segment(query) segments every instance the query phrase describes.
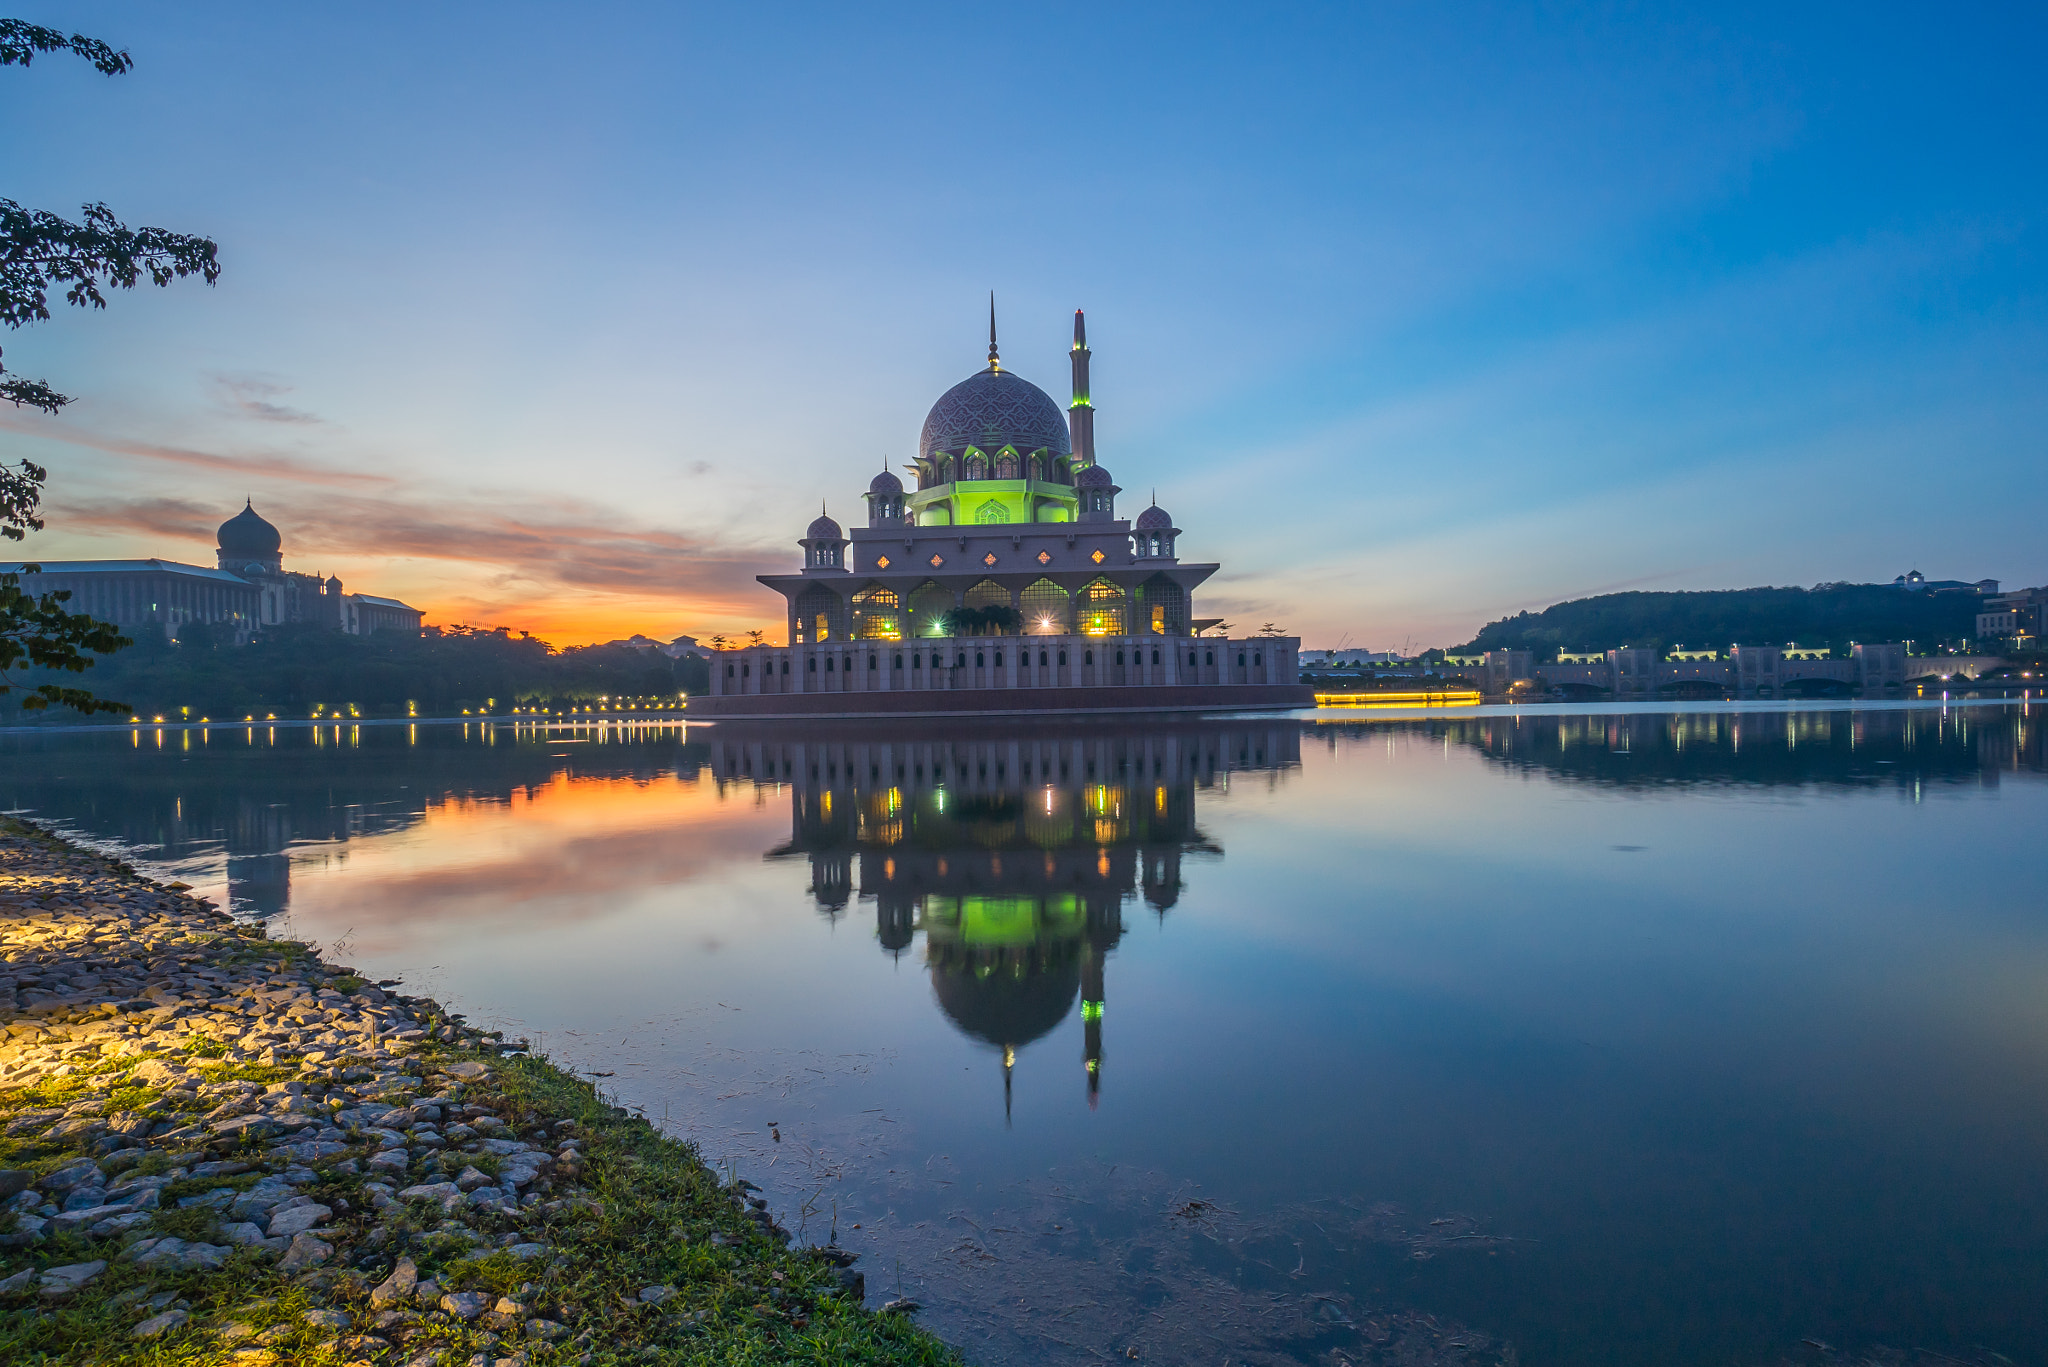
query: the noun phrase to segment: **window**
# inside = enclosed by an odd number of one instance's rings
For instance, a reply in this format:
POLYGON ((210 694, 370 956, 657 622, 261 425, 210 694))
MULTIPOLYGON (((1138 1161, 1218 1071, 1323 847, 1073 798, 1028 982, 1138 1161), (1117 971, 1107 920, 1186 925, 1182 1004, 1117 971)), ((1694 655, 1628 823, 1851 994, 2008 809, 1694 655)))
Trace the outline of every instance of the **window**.
POLYGON ((789 672, 789 662, 785 660, 781 662, 780 671, 781 675, 786 676, 789 672))
POLYGON ((1198 663, 1196 652, 1192 651, 1189 652, 1188 663, 1190 667, 1194 666, 1198 663))
POLYGON ((742 678, 750 677, 750 664, 741 664, 740 674, 742 678))
POLYGON ((855 639, 878 640, 897 640, 902 638, 902 620, 898 595, 890 589, 877 585, 870 585, 854 594, 852 602, 852 634, 855 639))
POLYGON ((965 667, 968 659, 964 650, 957 653, 956 667, 965 667))
POLYGON ((903 658, 900 653, 893 656, 892 668, 900 671, 903 667, 903 658))
POLYGON ((993 666, 1000 669, 1003 665, 1003 656, 1001 651, 997 650, 994 654, 993 659, 993 666))
POLYGON ((1038 663, 1042 668, 1048 664, 1047 652, 1041 648, 1039 655, 1038 663))
POLYGON ((868 670, 874 671, 878 669, 878 659, 877 655, 871 653, 868 658, 868 670))
POLYGON ((1090 554, 1090 558, 1095 564, 1099 565, 1104 561, 1106 557, 1103 551, 1098 548, 1090 554))
POLYGON ((935 569, 944 564, 944 559, 942 555, 934 553, 930 558, 928 563, 935 569))
POLYGON ((1161 663, 1160 653, 1156 648, 1151 651, 1151 663, 1156 666, 1161 663))
POLYGON ((1001 607, 1011 607, 1011 597, 1009 591, 992 579, 985 578, 969 588, 963 597, 964 605, 970 608, 1001 607))
POLYGON ((1254 653, 1253 658, 1253 665, 1256 667, 1262 665, 1262 655, 1258 653, 1254 653))
POLYGON ((1017 458, 1015 454, 1006 451, 1001 455, 996 457, 996 479, 1015 479, 1017 475, 1017 458))
MULTIPOLYGON (((1026 587, 1020 595, 1018 604, 1025 632, 1033 634, 1068 634, 1071 630, 1071 599, 1067 590, 1049 579, 1041 578, 1026 587)), ((1041 560, 1049 559, 1045 552, 1040 552, 1041 560)))
POLYGON ((1089 665, 1093 664, 1092 649, 1084 652, 1084 664, 1089 665))
POLYGON ((892 562, 885 554, 877 557, 876 564, 878 568, 886 570, 892 562))
POLYGON ((997 557, 992 551, 984 556, 984 564, 992 568, 997 562, 997 557))
POLYGON ((1213 651, 1204 651, 1204 665, 1213 666, 1214 662, 1213 651))
POLYGON ((1245 652, 1239 651, 1237 658, 1237 665, 1242 668, 1246 662, 1245 652))
POLYGON ((734 676, 734 666, 728 663, 726 667, 726 677, 730 678, 734 676))
POLYGON ((817 672, 817 662, 816 657, 809 657, 807 665, 809 672, 817 672))
POLYGON ((835 667, 835 661, 834 657, 827 657, 825 665, 826 672, 833 672, 835 667))
POLYGON ((1068 653, 1064 648, 1058 652, 1058 662, 1059 666, 1064 667, 1068 664, 1068 653))
POLYGON ((981 651, 977 651, 975 655, 975 664, 977 668, 984 667, 985 663, 984 655, 981 651))
POLYGON ((1125 665, 1125 652, 1120 649, 1117 653, 1117 658, 1116 663, 1120 666, 1125 665))
POLYGON ((984 525, 1006 524, 1012 521, 1008 510, 999 500, 991 499, 982 503, 975 511, 975 523, 984 525))
POLYGON ((930 637, 944 634, 944 618, 954 605, 954 597, 951 591, 940 587, 934 581, 928 580, 910 595, 906 624, 909 628, 907 635, 917 637, 930 637))
POLYGON ((1121 587, 1105 579, 1096 579, 1080 591, 1077 605, 1080 629, 1083 634, 1094 636, 1112 636, 1125 634, 1126 596, 1121 587))

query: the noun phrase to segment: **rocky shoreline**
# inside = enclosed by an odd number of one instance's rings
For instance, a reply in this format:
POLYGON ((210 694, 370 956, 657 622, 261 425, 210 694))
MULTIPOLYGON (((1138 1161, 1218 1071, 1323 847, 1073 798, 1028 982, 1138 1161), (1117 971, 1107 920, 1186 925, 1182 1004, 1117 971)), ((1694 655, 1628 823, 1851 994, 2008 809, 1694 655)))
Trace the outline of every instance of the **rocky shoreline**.
POLYGON ((389 983, 375 984, 185 894, 19 822, 0 823, 0 1337, 0 1359, 12 1363, 402 1363, 410 1367, 515 1367, 622 1362, 954 1363, 954 1355, 899 1314, 866 1310, 852 1259, 836 1249, 795 1249, 744 1182, 722 1182, 696 1155, 569 1076, 389 983))

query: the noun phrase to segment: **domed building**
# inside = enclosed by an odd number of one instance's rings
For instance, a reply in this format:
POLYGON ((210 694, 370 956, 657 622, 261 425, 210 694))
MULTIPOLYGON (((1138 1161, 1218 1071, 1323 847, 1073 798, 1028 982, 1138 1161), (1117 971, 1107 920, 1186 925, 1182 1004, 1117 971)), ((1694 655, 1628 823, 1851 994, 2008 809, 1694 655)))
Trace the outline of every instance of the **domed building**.
POLYGON ((214 569, 163 559, 41 562, 41 574, 23 576, 23 587, 37 593, 65 590, 73 594, 66 607, 118 625, 130 637, 153 631, 175 640, 192 625, 207 627, 217 638, 243 643, 266 626, 305 622, 324 624, 353 635, 392 630, 418 632, 423 621, 420 610, 393 599, 344 592, 339 578, 283 570, 282 534, 246 500, 244 508, 219 525, 214 569))
POLYGON ((823 509, 800 539, 801 570, 759 578, 786 599, 786 644, 722 652, 714 664, 710 695, 691 704, 700 715, 821 715, 866 711, 887 713, 1309 706, 1313 695, 1298 683, 1296 638, 1204 636, 1222 622, 1198 616, 1193 595, 1220 567, 1178 557, 1180 529, 1155 503, 1133 523, 1116 515, 1120 487, 1096 456, 1085 317, 1077 310, 1071 351, 1072 397, 1064 412, 1044 390, 1003 366, 991 311, 987 366, 942 393, 928 411, 905 471, 915 488, 885 466, 863 493, 867 524, 845 530, 823 509))

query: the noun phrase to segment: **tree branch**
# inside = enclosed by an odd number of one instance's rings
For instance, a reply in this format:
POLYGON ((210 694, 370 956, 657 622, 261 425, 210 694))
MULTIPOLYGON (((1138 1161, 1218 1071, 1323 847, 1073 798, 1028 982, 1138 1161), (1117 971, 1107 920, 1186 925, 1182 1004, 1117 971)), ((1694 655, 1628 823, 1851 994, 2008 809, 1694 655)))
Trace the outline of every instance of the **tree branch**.
POLYGON ((100 71, 109 75, 123 74, 132 69, 132 59, 125 50, 117 51, 102 41, 77 34, 66 36, 61 31, 12 19, 0 19, 0 66, 11 65, 29 66, 37 53, 70 52, 88 60, 100 71))

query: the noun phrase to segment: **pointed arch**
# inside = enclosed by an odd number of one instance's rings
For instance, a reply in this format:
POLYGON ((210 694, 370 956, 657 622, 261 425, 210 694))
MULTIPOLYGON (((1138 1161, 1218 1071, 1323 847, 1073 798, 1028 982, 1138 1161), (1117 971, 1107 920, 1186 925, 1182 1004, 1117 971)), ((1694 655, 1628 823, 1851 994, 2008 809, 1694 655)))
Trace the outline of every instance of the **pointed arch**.
POLYGON ((1005 524, 1011 521, 1009 510, 1002 502, 996 499, 989 499, 981 504, 975 511, 975 522, 982 525, 1005 524))
POLYGON ((848 633, 846 600, 827 586, 813 583, 798 595, 793 609, 792 640, 801 643, 815 644, 823 641, 847 639, 848 633))
POLYGON ((1092 581, 1080 591, 1076 605, 1079 630, 1084 634, 1098 636, 1127 634, 1127 597, 1122 587, 1104 577, 1092 581))
POLYGON ((1024 631, 1029 634, 1064 635, 1072 632, 1072 600, 1068 591, 1048 578, 1040 578, 1026 587, 1020 595, 1019 606, 1024 622, 1024 631))
POLYGON ((953 593, 928 578, 908 596, 907 623, 908 634, 918 637, 943 635, 945 615, 955 606, 953 593))
POLYGON ((991 578, 984 578, 968 589, 963 598, 963 605, 972 608, 979 608, 993 606, 1008 607, 1013 606, 1010 591, 991 578))
POLYGON ((852 635, 854 639, 895 641, 902 639, 902 614, 899 596, 893 590, 878 584, 871 583, 854 594, 852 601, 852 635))

